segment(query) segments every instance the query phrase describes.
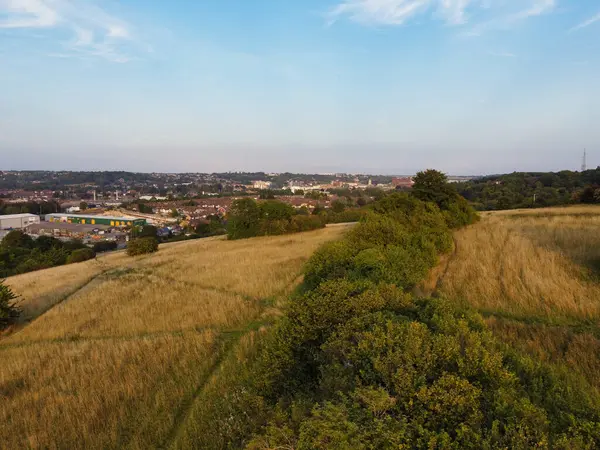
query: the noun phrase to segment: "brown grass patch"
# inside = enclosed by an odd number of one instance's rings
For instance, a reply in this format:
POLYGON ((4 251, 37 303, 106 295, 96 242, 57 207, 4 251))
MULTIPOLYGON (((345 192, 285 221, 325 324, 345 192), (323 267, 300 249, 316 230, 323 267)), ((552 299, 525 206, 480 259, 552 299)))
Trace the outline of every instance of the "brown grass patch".
POLYGON ((253 344, 253 338, 246 334, 264 319, 276 317, 281 299, 299 282, 302 264, 322 242, 341 237, 344 227, 335 227, 297 235, 230 241, 215 239, 193 241, 163 246, 157 254, 133 258, 117 253, 86 262, 10 278, 10 286, 24 298, 29 317, 38 317, 19 331, 0 340, 0 448, 154 448, 168 446, 177 435, 186 434, 182 427, 196 396, 202 394, 204 382, 219 383, 212 372, 218 368, 224 351, 231 348, 243 358, 253 344), (236 343, 241 336, 241 349, 237 350, 236 343))

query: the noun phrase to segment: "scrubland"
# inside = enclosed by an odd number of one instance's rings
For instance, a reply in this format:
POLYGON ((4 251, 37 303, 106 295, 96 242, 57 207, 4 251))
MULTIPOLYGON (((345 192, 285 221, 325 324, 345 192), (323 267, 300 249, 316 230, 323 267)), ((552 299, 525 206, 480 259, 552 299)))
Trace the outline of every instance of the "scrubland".
POLYGON ((208 239, 164 246, 155 255, 132 258, 118 252, 90 261, 9 278, 8 283, 21 297, 25 321, 10 334, 0 338, 0 448, 90 448, 167 448, 186 435, 190 415, 196 414, 204 394, 213 396, 218 392, 224 367, 244 355, 278 314, 282 299, 299 283, 303 264, 321 243, 338 238, 345 232, 343 226, 300 234, 235 241, 208 239))
POLYGON ((480 222, 455 233, 455 251, 439 271, 438 289, 447 297, 465 306, 473 306, 485 315, 488 326, 503 341, 540 359, 580 373, 600 390, 600 285, 599 281, 600 241, 600 206, 504 211, 485 214, 480 222))

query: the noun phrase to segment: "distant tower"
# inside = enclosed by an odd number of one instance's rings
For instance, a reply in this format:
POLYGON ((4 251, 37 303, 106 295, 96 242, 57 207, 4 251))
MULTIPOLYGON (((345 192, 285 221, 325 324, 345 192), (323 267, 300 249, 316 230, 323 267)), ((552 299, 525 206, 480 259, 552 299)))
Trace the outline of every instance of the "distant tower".
POLYGON ((587 163, 586 159, 587 159, 586 149, 584 149, 583 157, 582 162, 581 171, 583 172, 587 170, 587 163))

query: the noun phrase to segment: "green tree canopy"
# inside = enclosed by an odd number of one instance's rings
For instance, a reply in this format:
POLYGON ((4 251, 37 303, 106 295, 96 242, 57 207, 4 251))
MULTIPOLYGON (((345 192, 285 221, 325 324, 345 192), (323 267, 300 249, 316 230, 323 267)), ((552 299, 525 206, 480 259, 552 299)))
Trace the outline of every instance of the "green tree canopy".
POLYGON ((234 200, 227 216, 227 226, 229 239, 239 239, 256 236, 260 227, 261 213, 261 209, 255 200, 248 198, 234 200))
POLYGON ((16 304, 18 296, 5 284, 4 280, 0 280, 0 329, 3 329, 16 321, 20 315, 20 311, 16 304))
POLYGON ((447 209, 448 205, 456 198, 457 194, 451 185, 448 184, 447 176, 442 172, 432 169, 417 173, 413 180, 412 192, 415 197, 423 201, 436 203, 442 209, 447 209))
POLYGON ((23 248, 29 248, 33 247, 33 241, 31 237, 23 232, 19 230, 12 230, 3 238, 1 242, 1 246, 6 249, 12 249, 20 247, 23 248))

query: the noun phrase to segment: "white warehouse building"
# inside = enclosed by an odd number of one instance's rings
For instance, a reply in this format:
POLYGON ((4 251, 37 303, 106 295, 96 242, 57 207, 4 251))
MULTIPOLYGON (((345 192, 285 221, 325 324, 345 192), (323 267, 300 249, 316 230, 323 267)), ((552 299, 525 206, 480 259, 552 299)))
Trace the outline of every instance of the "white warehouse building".
POLYGON ((32 224, 36 224, 40 223, 40 217, 36 215, 32 214, 15 214, 11 215, 0 215, 0 230, 25 229, 32 224))

